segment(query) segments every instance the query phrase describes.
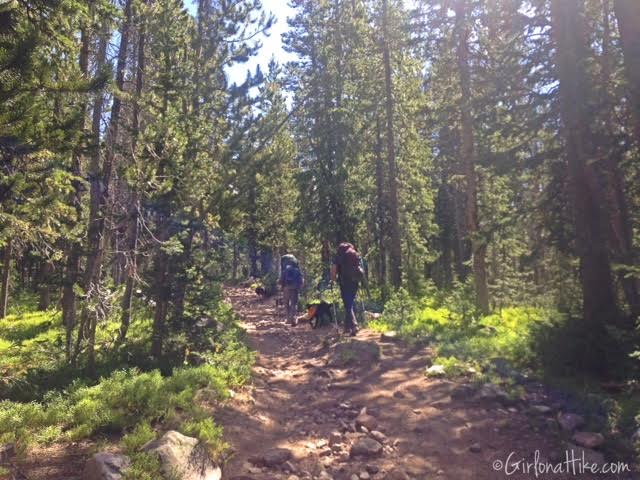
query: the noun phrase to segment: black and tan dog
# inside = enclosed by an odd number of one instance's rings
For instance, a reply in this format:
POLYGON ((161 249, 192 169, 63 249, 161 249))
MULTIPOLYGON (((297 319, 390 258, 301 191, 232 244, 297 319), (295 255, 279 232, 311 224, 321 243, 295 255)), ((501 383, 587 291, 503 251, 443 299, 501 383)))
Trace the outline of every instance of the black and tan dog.
POLYGON ((331 305, 327 302, 322 301, 318 302, 307 304, 307 312, 303 315, 297 318, 297 322, 309 322, 313 329, 318 328, 322 326, 331 324, 333 320, 333 315, 331 305))

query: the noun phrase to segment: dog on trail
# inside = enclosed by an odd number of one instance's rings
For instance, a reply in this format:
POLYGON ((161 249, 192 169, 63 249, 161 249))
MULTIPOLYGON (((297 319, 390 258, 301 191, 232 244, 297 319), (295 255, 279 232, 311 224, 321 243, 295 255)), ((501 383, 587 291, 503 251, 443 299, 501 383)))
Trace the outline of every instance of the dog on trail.
POLYGON ((325 325, 329 325, 333 320, 333 316, 331 306, 328 302, 321 301, 319 302, 311 303, 307 304, 307 310, 305 314, 297 318, 297 323, 304 322, 309 322, 311 326, 315 329, 325 325))
POLYGON ((262 286, 259 286, 255 288, 255 293, 263 300, 268 297, 266 289, 262 286))

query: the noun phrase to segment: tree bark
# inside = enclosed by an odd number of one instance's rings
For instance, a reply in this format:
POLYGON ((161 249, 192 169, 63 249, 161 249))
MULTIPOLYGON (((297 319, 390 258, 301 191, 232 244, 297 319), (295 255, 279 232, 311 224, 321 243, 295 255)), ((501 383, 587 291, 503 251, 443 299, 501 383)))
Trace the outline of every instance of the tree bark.
MULTIPOLYGON (((124 341, 131 323, 132 311, 132 301, 138 265, 138 244, 140 232, 139 227, 140 198, 135 186, 129 211, 128 254, 126 269, 126 283, 122 303, 121 326, 119 340, 124 341)), ((131 144, 132 152, 136 153, 140 124, 140 104, 144 80, 146 31, 144 21, 138 25, 138 37, 137 54, 135 99, 132 111, 132 125, 131 144)))
MULTIPOLYGON (((601 74, 602 101, 605 112, 605 138, 599 154, 603 157, 602 166, 602 177, 604 184, 609 221, 609 244, 613 251, 613 258, 616 263, 627 265, 634 265, 633 242, 633 234, 629 212, 628 202, 625 191, 624 176, 619 167, 620 157, 615 144, 615 134, 613 127, 615 115, 615 104, 609 89, 611 82, 612 61, 610 50, 611 46, 610 5, 611 0, 602 0, 603 32, 601 62, 601 74)), ((640 316, 640 290, 637 278, 627 276, 627 272, 621 271, 618 277, 631 313, 634 318, 640 316)), ((640 27, 638 27, 638 32, 640 36, 640 27)))
POLYGON ((637 0, 615 0, 614 7, 619 29, 624 59, 626 76, 628 81, 629 101, 635 124, 634 133, 636 143, 640 148, 640 2, 637 0))
MULTIPOLYGON (((102 91, 96 94, 93 108, 91 138, 92 138, 90 163, 88 172, 90 185, 90 207, 87 240, 88 250, 86 267, 83 278, 83 286, 84 292, 88 299, 95 294, 94 290, 95 284, 100 275, 98 270, 101 264, 99 254, 102 248, 100 244, 104 241, 100 229, 100 215, 99 211, 101 186, 100 175, 100 161, 101 155, 100 146, 102 114, 104 105, 104 95, 102 91)), ((82 311, 76 344, 76 351, 74 357, 78 356, 82 341, 86 335, 87 343, 87 369, 91 376, 95 370, 95 334, 95 325, 97 321, 94 315, 89 313, 89 309, 85 306, 82 311)), ((99 40, 98 50, 96 54, 96 68, 99 72, 105 66, 109 35, 109 27, 105 24, 99 40)))
POLYGON ((477 176, 475 169, 477 159, 470 102, 471 94, 471 83, 468 54, 468 44, 469 30, 466 17, 466 0, 457 0, 455 7, 456 18, 455 23, 457 42, 457 59, 461 98, 460 110, 461 122, 461 149, 460 153, 465 181, 465 200, 466 224, 472 250, 472 265, 476 297, 476 305, 484 313, 489 313, 489 298, 487 282, 486 261, 486 241, 479 237, 478 195, 477 176))
POLYGON ((383 0, 382 9, 382 25, 383 29, 382 48, 384 68, 385 85, 386 137, 389 198, 389 235, 391 243, 390 254, 391 282, 394 287, 399 288, 402 283, 402 252, 399 213, 398 188, 398 172, 396 160, 394 123, 393 122, 394 108, 392 74, 389 40, 389 23, 388 0, 383 0))
POLYGON ((5 318, 7 314, 10 280, 12 252, 12 247, 13 239, 9 238, 3 250, 2 280, 2 284, 0 294, 0 319, 5 318))
MULTIPOLYGON (((619 321, 619 314, 612 282, 612 275, 606 239, 606 222, 603 217, 604 200, 599 190, 594 169, 588 164, 593 155, 592 137, 588 124, 587 100, 592 95, 587 74, 587 43, 583 13, 577 0, 553 0, 551 4, 552 10, 552 32, 556 46, 556 67, 559 80, 559 87, 561 114, 572 194, 577 253, 579 257, 583 299, 583 314, 586 328, 594 337, 594 342, 604 330, 604 323, 619 321)), ((597 369, 600 359, 585 351, 585 357, 594 356, 592 367, 597 369)))
POLYGON ((386 206, 385 183, 383 153, 382 127, 379 119, 376 119, 376 147, 375 151, 376 159, 376 227, 375 231, 376 237, 376 245, 378 249, 377 274, 379 284, 384 288, 387 282, 387 268, 386 270, 387 255, 385 238, 386 226, 386 206))
MULTIPOLYGON (((65 351, 67 363, 71 361, 72 354, 73 332, 76 325, 76 295, 75 288, 80 276, 81 245, 78 241, 72 240, 67 247, 67 256, 63 280, 62 307, 62 320, 65 327, 65 351)), ((74 189, 70 199, 75 211, 75 221, 78 225, 82 220, 82 197, 83 187, 81 182, 83 157, 82 153, 86 126, 87 100, 85 96, 80 107, 80 122, 79 127, 80 139, 74 150, 72 158, 72 173, 77 179, 73 181, 74 189)), ((81 48, 79 58, 79 65, 82 76, 86 79, 88 75, 88 62, 91 37, 86 26, 81 29, 81 48)))

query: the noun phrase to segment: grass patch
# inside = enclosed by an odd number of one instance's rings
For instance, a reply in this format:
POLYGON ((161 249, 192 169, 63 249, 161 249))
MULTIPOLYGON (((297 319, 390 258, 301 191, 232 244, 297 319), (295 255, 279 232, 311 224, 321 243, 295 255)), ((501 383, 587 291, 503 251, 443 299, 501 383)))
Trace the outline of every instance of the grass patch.
POLYGON ((556 312, 540 308, 528 307, 503 308, 500 312, 485 316, 481 316, 471 309, 445 305, 438 305, 434 299, 428 298, 416 300, 405 291, 401 291, 389 301, 383 315, 369 324, 372 328, 382 332, 393 330, 409 343, 427 340, 432 342, 441 362, 433 362, 439 364, 446 364, 451 372, 459 371, 467 366, 462 364, 476 363, 488 365, 491 359, 498 358, 506 359, 514 367, 531 370, 539 369, 541 365, 535 346, 540 331, 550 327, 561 316, 556 312))
POLYGON ((206 390, 208 403, 227 399, 230 389, 244 384, 250 377, 254 356, 244 343, 244 333, 238 326, 229 305, 220 304, 215 312, 217 322, 213 326, 168 338, 166 352, 172 363, 167 370, 152 369, 148 354, 152 322, 143 318, 131 324, 127 345, 118 345, 116 341, 119 325, 116 321, 103 323, 98 334, 98 367, 102 374, 98 381, 81 376, 81 366, 73 370, 64 360, 64 332, 58 312, 30 312, 10 316, 0 322, 0 370, 3 374, 0 384, 0 394, 6 399, 0 402, 0 444, 14 441, 21 452, 33 445, 79 440, 105 434, 125 434, 122 440, 123 449, 132 455, 136 454, 129 478, 147 478, 138 474, 144 470, 152 472, 148 478, 159 478, 153 474, 152 462, 144 456, 137 456, 140 447, 156 435, 150 425, 166 426, 194 434, 206 444, 211 453, 221 454, 226 447, 222 439, 222 430, 211 421, 199 405, 198 393, 206 390), (141 367, 124 367, 140 363, 141 367))

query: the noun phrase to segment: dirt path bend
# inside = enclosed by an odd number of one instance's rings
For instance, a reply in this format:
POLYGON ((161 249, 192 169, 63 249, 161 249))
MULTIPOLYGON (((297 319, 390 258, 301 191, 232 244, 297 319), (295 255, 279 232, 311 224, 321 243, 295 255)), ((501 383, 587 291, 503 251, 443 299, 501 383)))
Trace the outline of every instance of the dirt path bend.
MULTIPOLYGON (((258 356, 252 383, 216 414, 216 421, 224 426, 227 437, 235 452, 225 470, 224 479, 287 479, 354 479, 384 479, 491 480, 507 478, 536 478, 533 469, 527 474, 507 474, 504 469, 494 469, 514 452, 512 459, 533 462, 536 450, 540 450, 543 459, 556 458, 560 441, 551 437, 543 426, 553 421, 553 414, 532 416, 527 406, 506 407, 472 402, 455 382, 425 378, 424 369, 431 363, 428 348, 409 349, 393 342, 382 342, 380 335, 365 329, 358 334, 356 343, 379 346, 380 361, 365 360, 365 364, 343 365, 335 361, 338 344, 350 343, 345 339, 340 340, 332 328, 312 330, 309 325, 288 328, 276 310, 273 299, 261 301, 248 289, 229 287, 226 296, 240 316, 258 356), (382 453, 367 456, 349 456, 354 443, 373 445, 363 438, 375 438, 384 445, 382 453), (354 424, 364 408, 367 414, 359 418, 374 432, 363 430, 354 424)), ((555 474, 539 478, 579 478, 574 475, 555 474)))

